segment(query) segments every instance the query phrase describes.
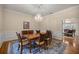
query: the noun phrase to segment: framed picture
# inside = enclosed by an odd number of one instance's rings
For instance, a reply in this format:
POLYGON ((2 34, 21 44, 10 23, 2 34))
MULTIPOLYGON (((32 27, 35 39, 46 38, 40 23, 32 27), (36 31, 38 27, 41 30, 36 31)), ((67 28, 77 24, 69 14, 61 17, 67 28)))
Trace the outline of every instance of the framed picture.
POLYGON ((23 29, 29 29, 30 27, 29 22, 25 21, 23 23, 23 29))

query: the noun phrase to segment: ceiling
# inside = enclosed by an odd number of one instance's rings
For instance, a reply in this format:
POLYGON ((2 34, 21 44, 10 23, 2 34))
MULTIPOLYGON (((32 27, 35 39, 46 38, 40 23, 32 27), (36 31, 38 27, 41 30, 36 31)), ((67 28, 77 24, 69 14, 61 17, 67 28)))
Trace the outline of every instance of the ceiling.
POLYGON ((77 4, 8 4, 4 5, 4 7, 10 9, 21 12, 31 15, 35 16, 37 14, 41 14, 43 16, 55 13, 56 12, 57 12, 70 7, 77 6, 77 4))

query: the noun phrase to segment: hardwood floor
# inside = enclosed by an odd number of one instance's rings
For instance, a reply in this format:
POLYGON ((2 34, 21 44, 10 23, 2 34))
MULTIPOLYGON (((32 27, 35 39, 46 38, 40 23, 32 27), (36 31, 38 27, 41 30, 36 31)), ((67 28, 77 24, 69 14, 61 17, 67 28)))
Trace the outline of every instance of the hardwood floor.
POLYGON ((77 36, 76 38, 74 37, 75 38, 69 37, 64 37, 64 43, 68 44, 67 45, 66 50, 65 48, 65 53, 68 54, 79 54, 79 38, 77 36))
MULTIPOLYGON (((74 38, 70 37, 64 37, 64 38, 63 42, 67 44, 67 46, 64 52, 66 54, 79 54, 79 38, 78 37, 74 38)), ((12 41, 8 41, 4 42, 3 43, 0 49, 0 54, 7 54, 8 48, 9 43, 13 41, 12 39, 12 41)))
POLYGON ((8 49, 9 41, 5 41, 7 42, 3 42, 1 47, 0 50, 0 54, 7 54, 8 49))

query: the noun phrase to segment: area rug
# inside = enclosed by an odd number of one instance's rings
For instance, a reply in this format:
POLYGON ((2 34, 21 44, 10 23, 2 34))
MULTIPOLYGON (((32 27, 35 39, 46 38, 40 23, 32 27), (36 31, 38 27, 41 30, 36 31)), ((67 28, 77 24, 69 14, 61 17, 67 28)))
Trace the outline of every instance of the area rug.
MULTIPOLYGON (((66 45, 58 40, 53 40, 54 43, 50 45, 52 46, 52 47, 45 50, 44 49, 40 49, 40 52, 39 49, 37 48, 32 49, 32 54, 64 54, 64 51, 66 47, 66 45), (35 51, 37 52, 34 52, 35 51)), ((18 51, 18 43, 20 42, 16 41, 14 41, 9 44, 8 54, 20 54, 20 48, 18 51)), ((29 52, 29 48, 25 47, 27 48, 24 48, 22 53, 25 54, 31 54, 29 52)))

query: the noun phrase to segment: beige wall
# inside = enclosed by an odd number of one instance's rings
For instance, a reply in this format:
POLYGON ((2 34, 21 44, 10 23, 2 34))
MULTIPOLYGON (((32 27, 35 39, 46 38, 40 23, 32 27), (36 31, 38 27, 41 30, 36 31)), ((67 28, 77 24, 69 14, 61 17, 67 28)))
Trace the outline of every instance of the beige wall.
POLYGON ((34 29, 34 30, 38 28, 38 27, 37 23, 38 24, 35 20, 34 22, 34 17, 30 15, 25 14, 20 12, 8 9, 3 9, 1 5, 0 7, 0 45, 1 47, 1 43, 4 41, 13 40, 17 38, 16 36, 16 32, 21 32, 19 31, 24 30, 23 27, 23 21, 29 21, 30 23, 30 29, 34 29))
POLYGON ((23 21, 29 21, 30 23, 30 29, 35 29, 33 30, 37 29, 37 24, 33 19, 35 18, 33 16, 25 14, 20 12, 7 9, 3 9, 3 11, 0 7, 0 44, 4 41, 13 40, 17 38, 16 36, 16 32, 21 32, 19 31, 24 30, 23 27, 23 21), (2 13, 3 13, 3 14, 2 15, 2 13), (2 22, 3 22, 3 23, 2 24, 2 22), (2 29, 2 27, 3 27, 3 28, 2 29))
POLYGON ((2 10, 2 5, 0 5, 0 35, 2 32, 2 18, 3 17, 2 10))
POLYGON ((56 37, 57 35, 60 36, 60 32, 62 32, 62 20, 68 19, 71 18, 75 18, 79 19, 79 10, 78 12, 79 8, 79 7, 74 7, 66 9, 65 9, 54 14, 48 15, 44 17, 42 22, 38 22, 34 21, 34 17, 30 15, 25 14, 20 12, 7 9, 5 9, 3 10, 1 6, 0 9, 0 34, 1 32, 0 36, 2 36, 1 41, 0 39, 0 43, 2 41, 3 42, 4 41, 16 39, 16 33, 14 32, 21 32, 19 31, 23 30, 23 21, 29 21, 31 25, 30 28, 31 29, 36 29, 47 30, 48 29, 52 31, 55 35, 56 37))
POLYGON ((62 30, 62 25, 63 27, 62 20, 74 18, 78 18, 79 21, 79 10, 78 12, 79 8, 79 7, 75 6, 77 7, 73 7, 66 9, 65 9, 56 13, 46 16, 44 18, 41 25, 43 26, 39 27, 43 30, 48 29, 52 31, 55 35, 56 36, 61 36, 62 30))
POLYGON ((33 17, 30 15, 25 14, 18 12, 6 9, 5 10, 5 15, 4 13, 5 21, 5 32, 9 32, 14 31, 12 32, 19 31, 23 30, 23 21, 29 21, 31 25, 30 27, 31 29, 35 29, 35 25, 34 27, 35 23, 34 25, 33 17))
POLYGON ((16 33, 14 32, 19 32, 23 30, 24 30, 23 27, 23 21, 29 21, 30 23, 30 29, 36 29, 37 26, 34 20, 32 19, 34 19, 33 16, 22 13, 11 10, 7 9, 5 9, 4 12, 4 26, 5 24, 4 28, 5 38, 3 39, 11 39, 9 40, 13 39, 11 40, 16 39, 15 35, 16 37, 16 33))
POLYGON ((2 43, 1 40, 2 42, 1 38, 2 40, 2 23, 3 17, 2 19, 3 15, 2 9, 3 9, 2 5, 0 5, 0 48, 2 43))

